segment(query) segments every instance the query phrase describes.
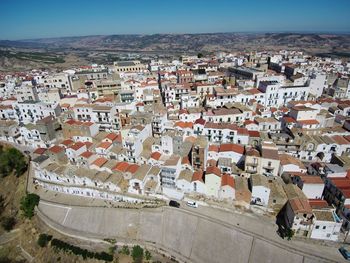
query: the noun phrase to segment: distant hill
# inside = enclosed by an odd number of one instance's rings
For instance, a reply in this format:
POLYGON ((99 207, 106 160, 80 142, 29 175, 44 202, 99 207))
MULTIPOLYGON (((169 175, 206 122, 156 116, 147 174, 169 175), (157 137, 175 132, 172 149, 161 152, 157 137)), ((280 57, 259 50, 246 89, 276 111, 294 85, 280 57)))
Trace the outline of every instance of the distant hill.
POLYGON ((311 34, 289 33, 213 33, 211 34, 164 34, 142 35, 105 35, 74 37, 48 38, 13 41, 5 40, 0 40, 0 72, 22 71, 41 68, 55 70, 59 70, 91 63, 109 64, 123 56, 124 53, 142 53, 145 57, 155 55, 170 58, 177 58, 183 54, 211 53, 219 51, 251 51, 291 49, 303 51, 320 56, 350 57, 350 35, 342 34, 311 34))
POLYGON ((71 50, 80 50, 87 51, 91 50, 100 51, 129 51, 152 52, 183 52, 214 51, 251 50, 291 48, 313 52, 330 52, 334 51, 341 52, 350 52, 350 35, 342 34, 323 34, 279 33, 214 33, 210 34, 164 34, 142 35, 106 35, 74 37, 48 38, 13 41, 4 40, 0 41, 0 47, 25 48, 66 51, 71 50))

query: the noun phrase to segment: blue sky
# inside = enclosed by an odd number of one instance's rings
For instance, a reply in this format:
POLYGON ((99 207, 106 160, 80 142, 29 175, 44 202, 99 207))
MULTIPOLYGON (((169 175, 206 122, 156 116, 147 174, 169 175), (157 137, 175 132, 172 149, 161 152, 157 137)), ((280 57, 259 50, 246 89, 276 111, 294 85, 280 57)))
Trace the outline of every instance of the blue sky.
POLYGON ((166 33, 193 33, 216 32, 276 32, 287 31, 328 32, 350 32, 350 0, 296 0, 292 1, 274 0, 176 0, 169 1, 165 0, 100 0, 96 1, 82 0, 0 0, 0 39, 22 39, 48 37, 75 36, 106 34, 143 34, 166 33))

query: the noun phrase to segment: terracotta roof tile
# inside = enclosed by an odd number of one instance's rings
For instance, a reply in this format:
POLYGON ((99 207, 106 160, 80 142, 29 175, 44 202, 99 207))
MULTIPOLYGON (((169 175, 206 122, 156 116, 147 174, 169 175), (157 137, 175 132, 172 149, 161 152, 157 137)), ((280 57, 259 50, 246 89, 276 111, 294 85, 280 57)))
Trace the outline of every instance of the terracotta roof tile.
POLYGON ((98 167, 102 167, 108 160, 106 158, 100 157, 101 158, 97 158, 92 164, 98 167))
POLYGON ((223 174, 221 178, 221 186, 225 186, 227 185, 233 188, 234 188, 234 178, 231 176, 227 174, 223 174))
POLYGON ((111 147, 112 143, 108 142, 103 142, 101 143, 96 147, 99 148, 107 149, 111 147))
POLYGON ((80 156, 86 158, 88 158, 92 156, 93 154, 93 153, 89 151, 87 151, 83 152, 80 156))
POLYGON ((56 154, 57 153, 64 151, 64 148, 60 146, 56 145, 52 146, 50 149, 49 147, 49 151, 56 154))
POLYGON ((195 171, 193 174, 191 182, 192 180, 192 182, 195 181, 199 181, 203 182, 203 171, 201 170, 197 170, 199 171, 195 171))
POLYGON ((126 172, 129 172, 133 174, 138 170, 140 166, 136 164, 132 164, 128 166, 126 170, 126 172))
POLYGON ((220 177, 221 177, 221 172, 219 168, 215 166, 210 166, 206 168, 206 174, 214 174, 220 177))
POLYGON ((118 134, 116 133, 109 133, 105 138, 110 140, 113 141, 117 139, 118 138, 118 134))
POLYGON ((76 142, 76 143, 70 146, 69 148, 70 148, 76 151, 77 150, 85 146, 86 145, 82 142, 76 142))
POLYGON ((219 151, 219 146, 215 145, 209 145, 208 151, 220 152, 219 151))
POLYGON ((161 153, 157 152, 153 152, 150 157, 155 160, 159 160, 161 156, 161 153))
POLYGON ((45 148, 39 148, 41 147, 38 148, 32 153, 37 154, 41 155, 45 153, 47 149, 45 148))
POLYGON ((231 143, 227 143, 229 144, 221 144, 219 147, 219 152, 226 152, 231 151, 241 154, 245 153, 244 152, 244 147, 240 145, 231 143))

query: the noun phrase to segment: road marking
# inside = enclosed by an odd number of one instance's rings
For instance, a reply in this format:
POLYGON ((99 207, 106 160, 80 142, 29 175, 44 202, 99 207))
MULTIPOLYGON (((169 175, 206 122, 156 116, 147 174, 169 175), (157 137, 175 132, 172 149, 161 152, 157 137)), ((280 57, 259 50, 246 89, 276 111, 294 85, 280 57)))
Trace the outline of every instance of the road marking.
POLYGON ((69 207, 61 205, 53 204, 48 202, 42 201, 39 202, 45 205, 57 207, 66 209, 70 210, 72 208, 70 207, 69 207))
POLYGON ((62 225, 64 225, 69 213, 71 209, 72 208, 69 208, 66 213, 66 214, 62 223, 62 225))

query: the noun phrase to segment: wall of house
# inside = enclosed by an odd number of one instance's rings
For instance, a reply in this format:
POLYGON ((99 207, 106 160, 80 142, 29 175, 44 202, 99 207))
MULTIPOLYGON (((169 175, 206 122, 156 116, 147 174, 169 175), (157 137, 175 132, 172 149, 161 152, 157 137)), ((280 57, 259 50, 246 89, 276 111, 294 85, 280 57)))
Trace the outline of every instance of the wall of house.
POLYGON ((327 221, 323 221, 315 220, 314 223, 310 238, 334 241, 338 241, 338 238, 340 231, 342 223, 339 223, 327 221))
POLYGON ((253 186, 252 189, 252 198, 251 196, 252 201, 254 201, 258 198, 260 198, 261 202, 257 202, 257 204, 260 204, 264 206, 267 206, 268 204, 270 193, 270 189, 263 186, 253 186))
POLYGON ((207 174, 205 178, 206 194, 210 196, 218 197, 218 192, 220 188, 221 182, 221 177, 218 176, 214 174, 207 174))
POLYGON ((304 183, 303 188, 302 190, 308 199, 321 199, 323 192, 324 188, 324 184, 310 184, 304 183))

